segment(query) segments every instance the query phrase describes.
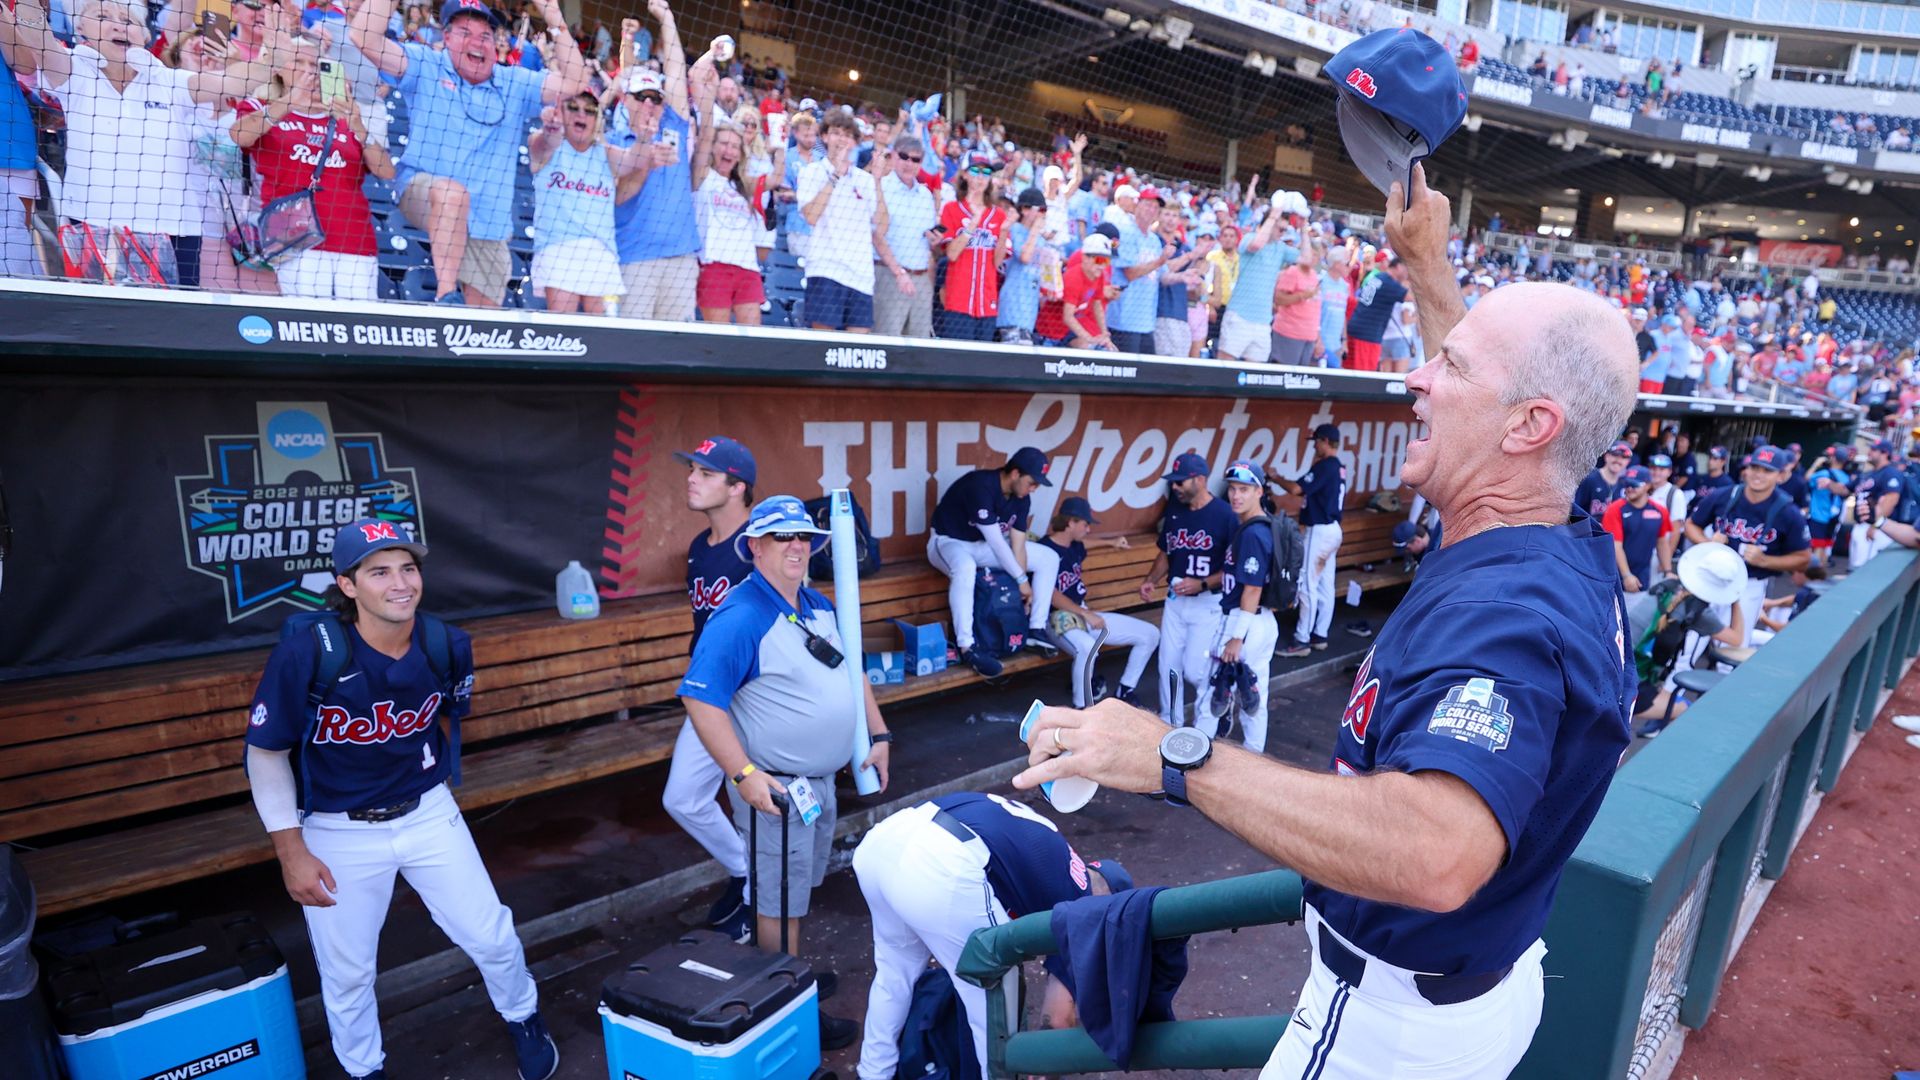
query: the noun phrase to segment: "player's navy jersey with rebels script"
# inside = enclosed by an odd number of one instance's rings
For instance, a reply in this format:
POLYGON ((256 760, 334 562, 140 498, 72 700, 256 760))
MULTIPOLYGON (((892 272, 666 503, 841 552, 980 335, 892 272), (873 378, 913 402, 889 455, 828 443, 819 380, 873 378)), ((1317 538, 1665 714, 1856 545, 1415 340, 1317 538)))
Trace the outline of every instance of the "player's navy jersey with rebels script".
POLYGON ((734 547, 735 539, 745 528, 744 522, 738 531, 716 544, 709 542, 709 532, 703 531, 689 543, 687 562, 687 586, 694 624, 693 641, 697 640, 713 610, 717 608, 731 589, 741 583, 753 570, 752 564, 737 555, 734 547))
POLYGON ((315 722, 307 699, 318 661, 318 646, 311 633, 294 633, 271 652, 250 709, 246 743, 269 750, 294 750, 296 777, 304 774, 311 787, 304 804, 314 812, 341 812, 389 806, 414 797, 447 779, 450 762, 441 718, 465 716, 474 677, 470 636, 454 626, 447 627, 451 649, 453 690, 439 684, 427 662, 421 625, 416 620, 412 648, 397 661, 370 647, 350 625, 352 660, 328 690, 315 722))
POLYGON ((982 540, 979 528, 998 521, 1006 531, 1027 529, 1031 503, 1029 496, 1009 497, 1001 491, 999 471, 981 468, 966 474, 949 487, 938 502, 931 521, 933 531, 940 535, 971 542, 982 540))
POLYGON ((1304 498, 1300 520, 1303 526, 1337 523, 1342 519, 1344 501, 1347 491, 1347 473, 1345 465, 1337 455, 1332 455, 1315 462, 1299 480, 1304 498))
POLYGON ((1855 501, 1854 516, 1856 521, 1862 523, 1878 523, 1877 502, 1890 493, 1903 493, 1907 481, 1898 465, 1890 464, 1865 474, 1854 488, 1855 501))
POLYGON ((1595 518, 1599 517, 1610 503, 1621 496, 1624 478, 1609 481, 1599 469, 1593 469, 1582 481, 1576 490, 1573 505, 1578 510, 1595 518))
POLYGON ((1230 612, 1242 607, 1242 593, 1247 589, 1260 590, 1266 582, 1273 559, 1272 527, 1265 518, 1256 518, 1250 523, 1236 522, 1236 532, 1227 547, 1223 567, 1221 608, 1223 612, 1230 612))
POLYGON ((1063 545, 1043 536, 1039 542, 1057 553, 1060 557, 1060 565, 1055 588, 1057 593, 1084 607, 1086 603, 1087 592, 1083 576, 1083 569, 1086 552, 1085 544, 1077 541, 1067 545, 1063 545))
POLYGON ((1221 563, 1228 542, 1238 526, 1238 519, 1225 500, 1215 497, 1198 511, 1169 499, 1157 545, 1168 555, 1169 580, 1187 578, 1206 578, 1223 570, 1221 563))
MULTIPOLYGON (((986 872, 988 883, 1011 917, 1051 910, 1055 904, 1091 895, 1089 874, 1093 873, 1051 822, 1023 804, 993 795, 962 793, 934 798, 932 802, 972 830, 986 846, 989 857, 986 872)), ((1057 974, 1065 961, 1058 955, 1047 956, 1044 966, 1057 974)))
POLYGON ((1635 684, 1628 656, 1623 599, 1612 539, 1582 515, 1566 526, 1496 528, 1428 553, 1406 595, 1380 632, 1356 676, 1336 744, 1334 769, 1343 774, 1438 771, 1458 777, 1480 794, 1506 835, 1507 860, 1462 908, 1444 914, 1361 900, 1309 881, 1303 895, 1340 935, 1391 964, 1430 974, 1487 974, 1513 962, 1540 936, 1561 871, 1597 811, 1627 744, 1635 684))
MULTIPOLYGON (((1809 550, 1811 539, 1807 521, 1788 496, 1777 488, 1764 500, 1758 503, 1750 502, 1743 485, 1712 499, 1705 499, 1689 513, 1690 519, 1703 529, 1710 528, 1725 536, 1736 550, 1743 544, 1760 544, 1771 557, 1809 550)), ((1750 578, 1771 578, 1779 571, 1748 564, 1747 571, 1750 578)))

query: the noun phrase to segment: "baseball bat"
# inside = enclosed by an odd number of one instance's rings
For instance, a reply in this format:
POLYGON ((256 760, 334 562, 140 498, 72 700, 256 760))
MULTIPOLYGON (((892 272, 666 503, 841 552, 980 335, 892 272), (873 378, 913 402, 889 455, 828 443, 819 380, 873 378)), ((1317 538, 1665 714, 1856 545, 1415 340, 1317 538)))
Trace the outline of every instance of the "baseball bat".
POLYGON ((830 539, 832 550, 836 623, 846 661, 844 666, 853 691, 851 764, 857 792, 862 795, 875 795, 881 789, 877 769, 861 767, 871 752, 865 709, 866 679, 863 660, 858 577, 858 542, 850 490, 842 488, 831 491, 830 539))

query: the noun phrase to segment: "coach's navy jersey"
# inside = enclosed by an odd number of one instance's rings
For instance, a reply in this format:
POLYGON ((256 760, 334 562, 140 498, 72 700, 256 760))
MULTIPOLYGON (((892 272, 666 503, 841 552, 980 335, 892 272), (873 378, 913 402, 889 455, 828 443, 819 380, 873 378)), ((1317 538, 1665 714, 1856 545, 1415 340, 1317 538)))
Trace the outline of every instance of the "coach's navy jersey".
POLYGON ((1628 659, 1623 599, 1611 538, 1578 514, 1568 526, 1494 528, 1430 552, 1358 671, 1341 724, 1332 767, 1342 775, 1439 770, 1459 777, 1481 796, 1506 834, 1507 860, 1464 906, 1451 913, 1434 913, 1356 898, 1308 881, 1304 894, 1336 932, 1390 964, 1430 974, 1457 975, 1493 972, 1515 961, 1541 933, 1562 869, 1589 825, 1627 745, 1636 683, 1628 659))
POLYGON ((1259 591, 1266 583, 1273 559, 1272 528, 1266 518, 1256 518, 1250 523, 1236 522, 1236 532, 1227 547, 1223 569, 1221 608, 1225 613, 1242 607, 1242 593, 1249 588, 1259 591))
MULTIPOLYGON (((1704 529, 1710 528, 1725 536, 1736 551, 1744 544, 1762 544, 1765 555, 1776 556, 1809 550, 1811 537, 1806 518, 1784 493, 1777 488, 1761 503, 1750 502, 1743 485, 1710 500, 1705 499, 1689 513, 1690 521, 1704 529)), ((1749 564, 1746 569, 1750 578, 1771 578, 1780 572, 1749 564)))
POLYGON ((1188 578, 1204 579, 1223 570, 1221 563, 1228 542, 1238 525, 1238 519, 1225 500, 1215 497, 1197 511, 1175 501, 1169 499, 1157 544, 1168 557, 1169 580, 1188 578))
MULTIPOLYGON (((1091 895, 1089 874, 1094 873, 1049 820, 1027 806, 995 795, 966 792, 938 797, 930 801, 971 829, 986 846, 990 858, 986 870, 988 883, 1010 917, 1051 911, 1053 905, 1091 895)), ((1058 976, 1065 960, 1058 955, 1048 955, 1044 965, 1058 976)))
POLYGON ((1300 521, 1303 526, 1309 526, 1341 522, 1347 487, 1347 472, 1344 462, 1335 454, 1315 462, 1299 480, 1304 499, 1300 521))
POLYGON ((1729 473, 1723 473, 1719 475, 1703 474, 1697 475, 1690 485, 1690 490, 1696 493, 1696 506, 1699 501, 1699 497, 1715 490, 1733 486, 1737 483, 1737 479, 1729 473))
POLYGON ((940 498, 932 518, 932 529, 936 534, 970 542, 982 540, 979 527, 998 522, 1004 531, 1025 530, 1028 526, 1031 502, 1029 496, 1011 497, 1002 492, 999 472, 990 468, 971 471, 953 483, 940 498))
POLYGON ((1899 494, 1904 493, 1907 483, 1904 473, 1898 465, 1890 464, 1867 473, 1854 488, 1855 505, 1854 510, 1855 521, 1862 523, 1874 523, 1878 521, 1877 502, 1890 493, 1899 494))
POLYGON ((279 643, 270 654, 250 709, 246 743, 269 750, 294 750, 295 777, 304 776, 311 789, 304 792, 306 809, 317 812, 342 812, 390 806, 421 794, 448 778, 450 765, 446 733, 439 722, 442 715, 456 720, 466 714, 474 678, 470 636, 448 625, 454 687, 451 693, 434 678, 424 651, 422 625, 416 619, 412 647, 397 661, 368 646, 352 626, 346 627, 352 645, 352 658, 320 706, 316 723, 309 705, 309 692, 320 654, 312 633, 302 631, 279 643))
POLYGON ((689 543, 687 559, 687 587, 694 625, 692 641, 696 642, 713 610, 719 606, 732 588, 737 587, 753 570, 752 564, 735 553, 735 539, 745 530, 745 522, 734 533, 717 544, 709 542, 709 531, 703 531, 689 543))
POLYGON ((1598 519, 1612 501, 1620 497, 1622 489, 1622 480, 1608 481, 1600 469, 1593 469, 1578 487, 1573 500, 1573 507, 1582 513, 1598 519))
POLYGON ((1059 569, 1055 589, 1057 593, 1084 607, 1086 603, 1087 592, 1083 576, 1083 566, 1087 551, 1084 543, 1076 541, 1067 545, 1062 545, 1047 537, 1042 537, 1039 542, 1057 553, 1060 558, 1059 569))

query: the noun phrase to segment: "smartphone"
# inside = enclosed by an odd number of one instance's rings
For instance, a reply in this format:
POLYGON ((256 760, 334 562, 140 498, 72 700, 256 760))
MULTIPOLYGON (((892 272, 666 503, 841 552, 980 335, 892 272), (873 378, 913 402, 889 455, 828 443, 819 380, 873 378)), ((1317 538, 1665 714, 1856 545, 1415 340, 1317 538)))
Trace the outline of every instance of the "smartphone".
POLYGON ((676 150, 680 148, 680 136, 677 130, 668 128, 660 131, 659 136, 659 141, 667 144, 673 146, 676 150))
POLYGON ((318 60, 320 92, 323 101, 328 102, 347 97, 341 65, 337 60, 324 57, 318 60))
POLYGON ((203 10, 199 17, 200 27, 203 34, 224 43, 231 38, 231 20, 230 15, 216 12, 212 10, 203 10))

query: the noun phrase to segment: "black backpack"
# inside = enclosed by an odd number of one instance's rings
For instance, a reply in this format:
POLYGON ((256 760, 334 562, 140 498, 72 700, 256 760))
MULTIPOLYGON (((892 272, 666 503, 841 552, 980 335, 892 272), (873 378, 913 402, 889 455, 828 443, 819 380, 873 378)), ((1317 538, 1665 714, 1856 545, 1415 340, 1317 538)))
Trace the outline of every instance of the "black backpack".
POLYGON ((1303 577, 1305 545, 1301 530, 1295 519, 1284 511, 1275 511, 1247 525, 1255 527, 1263 519, 1270 529, 1273 553, 1271 569, 1261 590, 1260 606, 1276 611, 1290 610, 1297 605, 1299 588, 1303 577))
POLYGON ((974 626, 974 647, 987 655, 999 657, 1009 655, 1020 648, 1028 631, 1028 620, 1017 580, 1005 571, 990 567, 980 567, 975 583, 974 626))
POLYGON ((916 1080, 970 1080, 981 1075, 969 1021, 947 971, 936 967, 925 970, 915 982, 905 1022, 901 1032, 896 1076, 916 1080))
MULTIPOLYGON (((333 610, 292 614, 281 625, 280 640, 285 643, 304 631, 312 635, 318 649, 318 658, 308 691, 307 725, 299 745, 300 751, 312 740, 326 696, 351 661, 353 645, 344 623, 333 610)), ((425 659, 447 702, 451 703, 454 690, 451 642, 447 624, 438 617, 423 612, 415 615, 421 622, 425 659)), ((461 783, 459 721, 449 714, 450 779, 455 787, 461 783)), ((305 753, 300 752, 300 808, 303 818, 307 812, 306 800, 310 788, 305 753)))
MULTIPOLYGON (((867 578, 881 567, 880 547, 873 535, 866 515, 856 496, 850 496, 858 554, 857 561, 857 578, 867 578)), ((830 544, 813 554, 809 563, 809 575, 815 582, 831 582, 833 576, 832 549, 830 544)), ((804 502, 805 509, 817 527, 831 531, 831 495, 824 495, 804 502)))

